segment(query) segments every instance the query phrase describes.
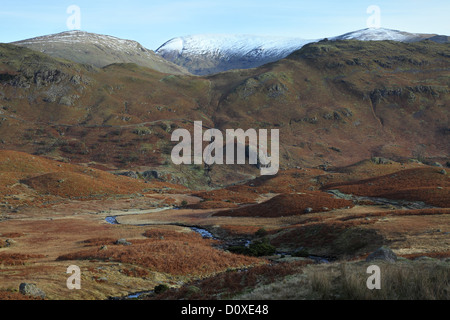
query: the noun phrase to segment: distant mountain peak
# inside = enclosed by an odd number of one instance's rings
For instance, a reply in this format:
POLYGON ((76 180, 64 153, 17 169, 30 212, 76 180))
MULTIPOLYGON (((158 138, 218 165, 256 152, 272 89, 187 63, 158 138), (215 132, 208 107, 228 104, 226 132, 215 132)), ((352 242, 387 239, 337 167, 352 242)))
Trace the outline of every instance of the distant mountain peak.
POLYGON ((350 32, 330 39, 333 40, 348 40, 373 41, 380 41, 387 40, 403 42, 412 42, 419 41, 436 35, 424 34, 410 33, 402 31, 390 29, 382 28, 367 28, 361 30, 350 32))
POLYGON ((65 42, 69 43, 91 41, 105 41, 113 43, 113 42, 127 44, 132 44, 130 43, 138 44, 138 42, 130 40, 126 40, 111 36, 93 33, 88 32, 79 30, 72 30, 70 31, 66 31, 54 34, 46 35, 37 37, 15 42, 13 44, 39 43, 47 43, 51 41, 65 42))
POLYGON ((232 69, 244 69, 257 67, 261 65, 279 60, 287 57, 290 53, 315 40, 306 40, 302 38, 237 34, 198 34, 174 38, 168 41, 156 50, 157 54, 173 62, 186 68, 192 73, 199 75, 203 75, 220 72, 232 69))
POLYGON ((191 35, 173 38, 162 45, 162 46, 155 51, 160 52, 168 49, 181 51, 189 47, 204 51, 209 53, 219 48, 223 50, 246 51, 252 50, 256 47, 260 47, 266 49, 274 48, 281 50, 285 47, 295 47, 306 41, 310 42, 311 40, 307 40, 297 37, 270 36, 242 34, 197 34, 195 35, 191 35))
POLYGON ((33 50, 42 52, 51 56, 74 61, 78 63, 89 64, 99 68, 115 63, 132 63, 164 73, 181 74, 188 74, 186 70, 168 61, 157 55, 151 50, 145 48, 138 42, 131 40, 121 39, 116 37, 77 30, 65 31, 60 33, 42 36, 11 43, 15 45, 26 47, 33 50))

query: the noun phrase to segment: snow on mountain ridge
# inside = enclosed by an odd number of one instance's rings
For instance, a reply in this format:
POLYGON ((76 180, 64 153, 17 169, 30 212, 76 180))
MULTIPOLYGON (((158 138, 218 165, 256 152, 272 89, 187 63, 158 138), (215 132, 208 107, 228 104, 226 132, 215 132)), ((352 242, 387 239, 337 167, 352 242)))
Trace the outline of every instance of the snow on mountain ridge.
POLYGON ((294 51, 315 40, 307 40, 300 38, 291 38, 285 37, 225 34, 201 34, 174 38, 168 41, 154 52, 166 59, 186 68, 192 73, 198 75, 203 75, 215 73, 233 69, 246 69, 256 67, 285 58, 294 51))
POLYGON ((347 33, 336 37, 334 37, 329 40, 349 40, 372 41, 380 41, 387 40, 403 42, 414 41, 420 38, 425 35, 419 34, 411 33, 395 30, 383 28, 369 28, 347 33))
MULTIPOLYGON (((219 34, 200 34, 174 38, 165 43, 154 52, 166 59, 186 68, 192 73, 199 75, 205 75, 233 69, 244 69, 257 67, 267 63, 277 61, 286 57, 309 43, 320 40, 306 40, 302 38, 292 37, 261 36, 249 35, 219 34)), ((418 34, 383 28, 368 28, 329 38, 330 41, 345 40, 376 41, 388 40, 402 42, 413 42, 431 38, 437 35, 431 34, 418 34)))
POLYGON ((155 51, 156 53, 162 55, 169 52, 176 52, 179 54, 202 55, 219 55, 223 56, 246 55, 258 56, 267 53, 271 55, 287 55, 294 50, 301 48, 305 44, 315 40, 307 40, 300 38, 277 37, 271 36, 238 35, 230 34, 201 34, 182 37, 174 38, 165 43, 155 51))
POLYGON ((15 43, 23 45, 45 43, 50 43, 54 42, 61 43, 71 43, 69 44, 91 42, 111 48, 126 50, 129 48, 131 49, 142 48, 143 53, 150 50, 146 50, 137 42, 132 40, 128 40, 122 39, 107 35, 103 35, 85 32, 83 31, 67 31, 60 33, 51 35, 43 36, 16 42, 15 43))

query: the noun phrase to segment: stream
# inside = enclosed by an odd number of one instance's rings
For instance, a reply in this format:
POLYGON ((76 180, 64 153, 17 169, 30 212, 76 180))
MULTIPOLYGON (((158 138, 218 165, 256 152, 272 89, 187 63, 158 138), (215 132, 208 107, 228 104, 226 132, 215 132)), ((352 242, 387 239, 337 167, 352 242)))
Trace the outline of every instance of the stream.
MULTIPOLYGON (((337 190, 328 190, 328 192, 337 198, 360 201, 363 200, 369 200, 380 205, 390 205, 395 207, 398 209, 420 209, 433 208, 433 207, 419 201, 393 200, 384 198, 359 196, 349 194, 345 194, 337 190)), ((167 207, 165 208, 160 208, 141 211, 128 211, 124 214, 108 216, 104 219, 107 223, 115 225, 121 224, 117 221, 117 217, 126 215, 156 212, 173 209, 172 207, 167 207)), ((188 226, 180 224, 170 224, 189 228, 193 231, 199 234, 204 238, 218 240, 212 233, 205 229, 195 226, 188 226)), ((114 300, 119 300, 138 299, 140 296, 153 293, 153 289, 149 291, 145 291, 132 293, 124 297, 111 298, 114 300)), ((313 260, 317 263, 329 263, 334 260, 327 257, 314 256, 312 255, 307 257, 313 260)), ((238 243, 247 247, 251 244, 251 240, 243 239, 234 240, 234 244, 238 243)), ((275 252, 279 255, 291 255, 287 252, 275 252)), ((140 226, 153 225, 155 224, 145 224, 140 226)))
MULTIPOLYGON (((187 227, 191 229, 193 231, 201 235, 202 237, 203 238, 208 239, 219 240, 215 237, 214 237, 212 233, 205 229, 197 227, 188 226, 180 224, 169 224, 171 225, 175 225, 183 227, 187 227)), ((115 225, 119 225, 120 224, 117 220, 117 216, 118 217, 122 215, 118 215, 116 216, 108 216, 104 219, 107 223, 115 225)), ((141 224, 137 226, 154 226, 154 224, 141 224)), ((166 210, 170 210, 171 208, 170 209, 166 209, 166 210)))
MULTIPOLYGON (((201 235, 203 238, 207 239, 220 240, 215 237, 212 233, 205 229, 198 227, 187 226, 179 224, 176 225, 189 228, 193 231, 201 235)), ((113 300, 121 300, 138 299, 140 296, 153 293, 155 291, 152 290, 148 291, 143 291, 129 294, 124 297, 113 297, 109 299, 113 300)), ((117 221, 117 217, 124 215, 134 214, 132 213, 128 213, 120 215, 113 216, 109 216, 105 217, 105 221, 110 224, 117 225, 121 224, 117 221)), ((150 212, 154 212, 173 209, 174 208, 163 208, 163 210, 154 209, 150 210, 150 212)), ((246 247, 252 242, 249 240, 245 240, 244 238, 243 243, 246 247)), ((139 226, 154 225, 152 224, 145 224, 139 226)), ((149 212, 147 209, 146 213, 149 212)), ((135 213, 138 214, 140 213, 135 213)))
MULTIPOLYGON (((137 212, 126 212, 128 213, 113 216, 109 216, 105 217, 105 221, 110 224, 115 225, 121 224, 117 221, 117 217, 127 215, 143 213, 155 212, 174 209, 172 208, 161 208, 159 209, 154 209, 137 212)), ((169 225, 175 225, 189 228, 193 231, 199 234, 206 239, 221 240, 216 237, 209 231, 203 228, 196 226, 188 226, 174 223, 169 225)), ((139 292, 131 293, 124 297, 113 297, 109 299, 116 300, 121 300, 138 299, 140 296, 153 293, 153 289, 148 291, 143 291, 139 292)), ((229 241, 228 245, 224 246, 226 247, 230 245, 242 245, 248 248, 252 241, 247 239, 234 239, 236 240, 229 241)), ((330 263, 328 258, 316 256, 309 256, 308 258, 313 260, 317 263, 330 263)), ((278 255, 290 255, 290 253, 275 252, 278 255)), ((142 224, 141 226, 155 226, 155 224, 142 224)))
MULTIPOLYGON (((115 300, 121 300, 138 299, 140 296, 153 293, 155 291, 151 290, 149 291, 144 291, 140 292, 132 293, 124 297, 113 297, 110 299, 115 300)), ((199 234, 204 238, 217 240, 218 239, 214 237, 212 233, 205 229, 197 227, 189 227, 191 230, 199 234)), ((107 216, 105 219, 106 222, 113 225, 117 225, 121 224, 117 221, 117 217, 121 216, 123 215, 117 215, 115 216, 107 216)), ((163 208, 162 210, 156 209, 150 210, 151 213, 152 212, 156 212, 160 211, 174 209, 172 208, 163 208)), ((125 215, 134 214, 132 213, 126 213, 128 214, 123 214, 125 215)), ((149 209, 145 212, 148 213, 149 209)), ((140 213, 135 213, 138 214, 140 213)), ((141 225, 144 226, 146 225, 141 225)))

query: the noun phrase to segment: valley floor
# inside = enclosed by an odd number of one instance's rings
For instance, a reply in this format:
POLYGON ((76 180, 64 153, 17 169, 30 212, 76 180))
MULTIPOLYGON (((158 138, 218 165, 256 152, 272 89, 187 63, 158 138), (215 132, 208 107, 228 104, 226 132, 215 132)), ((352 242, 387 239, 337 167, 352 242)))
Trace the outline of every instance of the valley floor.
POLYGON ((116 196, 85 200, 61 199, 50 204, 26 205, 2 208, 0 226, 0 299, 33 299, 18 292, 21 283, 32 283, 45 293, 45 298, 51 300, 79 300, 124 298, 133 293, 144 292, 138 299, 410 299, 448 299, 450 275, 449 178, 441 169, 423 165, 408 165, 404 168, 363 163, 346 171, 326 172, 304 169, 283 172, 278 177, 223 189, 197 192, 175 190, 143 193, 131 196, 116 196), (366 288, 367 267, 375 262, 364 262, 368 255, 382 246, 389 247, 399 257, 396 263, 378 262, 384 273, 383 290, 376 293, 366 288), (77 265, 81 271, 81 290, 69 290, 67 267, 77 265), (388 189, 393 185, 410 181, 412 174, 417 178, 415 187, 388 189), (155 294, 154 288, 164 288, 163 293, 155 294))

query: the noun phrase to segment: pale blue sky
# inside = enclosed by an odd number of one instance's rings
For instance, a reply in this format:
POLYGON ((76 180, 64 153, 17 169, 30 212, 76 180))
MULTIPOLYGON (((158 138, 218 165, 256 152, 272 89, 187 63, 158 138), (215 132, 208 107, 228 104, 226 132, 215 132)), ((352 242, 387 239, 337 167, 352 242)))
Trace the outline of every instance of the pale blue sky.
POLYGON ((166 41, 174 37, 202 33, 223 33, 291 36, 312 39, 335 36, 348 32, 366 28, 369 15, 366 11, 370 5, 378 5, 381 10, 381 27, 411 32, 426 33, 434 33, 450 35, 450 0, 353 0, 347 1, 325 0, 306 1, 298 0, 228 0, 224 1, 204 0, 189 0, 185 1, 169 0, 132 0, 122 1, 108 0, 50 0, 46 1, 32 0, 0 0, 0 42, 10 42, 47 34, 57 33, 68 30, 66 22, 69 16, 66 9, 71 5, 77 5, 81 11, 81 30, 124 38, 138 41, 147 48, 155 50, 166 41))

